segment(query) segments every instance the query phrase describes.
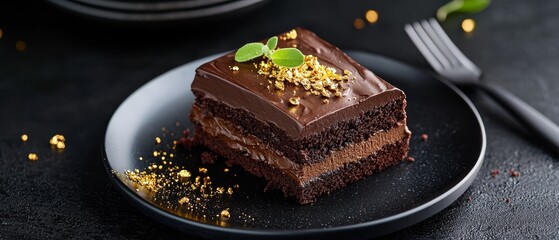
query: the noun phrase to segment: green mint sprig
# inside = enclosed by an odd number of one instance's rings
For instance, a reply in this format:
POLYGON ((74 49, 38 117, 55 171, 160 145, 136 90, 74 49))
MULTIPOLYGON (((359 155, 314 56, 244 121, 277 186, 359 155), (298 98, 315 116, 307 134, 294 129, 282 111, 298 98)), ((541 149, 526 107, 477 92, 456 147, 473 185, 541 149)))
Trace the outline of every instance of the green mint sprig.
POLYGON ((448 15, 459 12, 466 13, 474 13, 479 12, 483 10, 489 6, 491 0, 453 0, 439 8, 436 14, 439 21, 445 21, 448 15))
POLYGON ((304 60, 304 56, 301 51, 296 48, 286 48, 276 49, 278 41, 278 37, 274 36, 268 40, 266 44, 261 43, 259 42, 249 43, 239 48, 235 54, 235 61, 240 62, 244 62, 263 56, 272 60, 273 63, 279 66, 287 67, 292 68, 297 67, 303 64, 304 60))

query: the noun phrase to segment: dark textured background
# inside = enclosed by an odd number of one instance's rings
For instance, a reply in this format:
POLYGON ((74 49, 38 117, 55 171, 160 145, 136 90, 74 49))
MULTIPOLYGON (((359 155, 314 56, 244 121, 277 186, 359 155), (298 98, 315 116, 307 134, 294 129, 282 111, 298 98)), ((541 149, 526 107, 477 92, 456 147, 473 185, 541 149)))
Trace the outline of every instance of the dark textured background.
MULTIPOLYGON (((58 238, 141 238, 164 239, 189 237, 149 219, 127 203, 111 184, 102 164, 102 152, 104 132, 109 119, 120 103, 137 88, 169 69, 201 57, 235 48, 248 41, 260 39, 299 25, 308 28, 343 49, 361 49, 390 56, 426 69, 427 65, 405 34, 402 28, 405 23, 433 16, 435 9, 446 1, 381 0, 375 1, 291 1, 277 0, 243 16, 223 21, 200 23, 196 26, 142 27, 131 30, 83 20, 41 2, 13 1, 0 3, 0 28, 4 32, 0 42, 0 189, 0 238, 58 238), (360 31, 352 27, 353 18, 362 16, 369 7, 380 13, 379 22, 360 31), (58 132, 67 137, 67 148, 62 154, 50 149, 48 139, 58 132), (14 46, 19 39, 27 43, 26 51, 18 52, 14 46), (39 153, 39 162, 27 161, 27 152, 39 153), (26 132, 31 138, 23 144, 19 136, 26 132)), ((481 114, 487 129, 488 143, 486 161, 472 187, 451 206, 425 221, 391 235, 386 238, 547 238, 559 236, 559 158, 536 142, 490 99, 476 91, 467 91, 481 114), (511 169, 518 169, 522 175, 513 179, 507 172, 511 169), (492 179, 490 172, 498 168, 502 173, 492 179), (498 202, 498 198, 510 198, 510 203, 498 202)), ((495 0, 486 11, 473 15, 456 15, 442 25, 459 47, 485 71, 484 80, 501 85, 529 103, 554 121, 559 123, 559 1, 495 0), (473 17, 478 25, 473 35, 460 32, 459 23, 466 17, 473 17)))

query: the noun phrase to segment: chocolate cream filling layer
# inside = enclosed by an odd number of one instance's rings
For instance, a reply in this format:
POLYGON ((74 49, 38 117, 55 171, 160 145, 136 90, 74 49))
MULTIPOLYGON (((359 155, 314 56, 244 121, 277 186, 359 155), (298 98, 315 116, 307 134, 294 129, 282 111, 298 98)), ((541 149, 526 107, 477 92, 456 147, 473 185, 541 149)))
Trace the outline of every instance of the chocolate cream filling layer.
POLYGON ((381 131, 376 133, 368 139, 360 142, 350 144, 344 148, 333 152, 321 161, 310 164, 299 164, 294 162, 282 155, 282 153, 261 142, 256 136, 249 134, 243 134, 239 128, 230 122, 221 118, 205 115, 199 107, 194 104, 191 114, 191 119, 199 124, 203 131, 225 143, 231 148, 239 151, 248 153, 252 158, 258 161, 263 161, 279 169, 287 174, 302 185, 319 177, 324 174, 342 167, 347 164, 361 159, 371 155, 386 145, 395 143, 405 138, 409 137, 410 133, 406 126, 405 121, 399 122, 396 127, 385 131, 381 131))

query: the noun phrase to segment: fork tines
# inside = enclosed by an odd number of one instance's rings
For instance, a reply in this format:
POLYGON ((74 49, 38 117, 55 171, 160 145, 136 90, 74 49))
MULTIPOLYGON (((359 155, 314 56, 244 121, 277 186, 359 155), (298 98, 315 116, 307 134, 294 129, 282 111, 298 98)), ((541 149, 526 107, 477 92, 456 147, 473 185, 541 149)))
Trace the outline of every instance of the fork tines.
POLYGON ((405 30, 408 35, 433 68, 438 72, 444 69, 460 66, 461 65, 470 69, 480 71, 456 46, 450 39, 436 20, 432 18, 431 19, 404 25, 405 30))

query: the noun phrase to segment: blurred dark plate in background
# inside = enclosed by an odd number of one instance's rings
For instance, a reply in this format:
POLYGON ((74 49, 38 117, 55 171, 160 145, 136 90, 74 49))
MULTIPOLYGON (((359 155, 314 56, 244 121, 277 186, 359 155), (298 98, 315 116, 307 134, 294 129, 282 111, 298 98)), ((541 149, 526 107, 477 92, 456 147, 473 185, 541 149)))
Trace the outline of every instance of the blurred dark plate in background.
POLYGON ((269 0, 150 0, 67 0, 46 0, 50 3, 72 13, 92 19, 115 22, 134 23, 157 22, 172 22, 212 18, 225 15, 247 11, 262 4, 269 0))

